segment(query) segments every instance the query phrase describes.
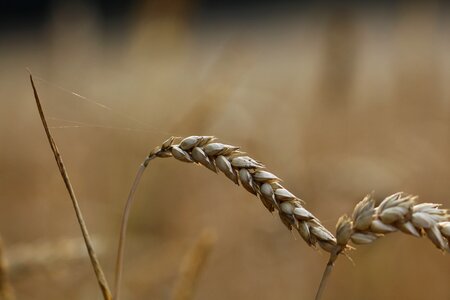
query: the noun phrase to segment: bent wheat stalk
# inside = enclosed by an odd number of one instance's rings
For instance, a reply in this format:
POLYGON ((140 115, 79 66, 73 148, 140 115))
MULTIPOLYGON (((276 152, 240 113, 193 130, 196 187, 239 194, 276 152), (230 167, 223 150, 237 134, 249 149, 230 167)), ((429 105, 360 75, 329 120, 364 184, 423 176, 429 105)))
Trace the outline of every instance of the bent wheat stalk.
MULTIPOLYGON (((121 235, 116 268, 116 292, 119 288, 123 260, 124 236, 129 210, 139 181, 145 168, 153 158, 163 158, 172 157, 183 162, 199 164, 216 173, 220 171, 228 178, 237 185, 241 184, 247 191, 257 196, 265 207, 271 212, 277 212, 284 225, 290 230, 295 229, 309 246, 321 248, 330 254, 330 258, 315 299, 321 298, 327 278, 337 257, 351 248, 347 243, 351 240, 356 244, 369 243, 386 233, 393 232, 398 229, 416 236, 420 236, 425 233, 440 250, 449 250, 450 228, 450 220, 447 210, 440 209, 439 205, 426 203, 415 205, 415 198, 398 193, 386 198, 376 209, 371 195, 357 205, 353 214, 353 220, 345 216, 338 221, 336 237, 325 228, 317 217, 303 207, 303 201, 281 185, 281 179, 266 170, 264 165, 241 151, 239 147, 216 142, 216 138, 211 136, 191 136, 183 139, 176 145, 176 138, 172 137, 151 151, 140 168, 130 193, 122 221, 121 235)), ((118 300, 118 291, 114 298, 118 300)))
POLYGON ((139 182, 143 173, 149 162, 155 158, 163 158, 172 157, 183 162, 201 164, 215 173, 220 171, 235 184, 240 184, 249 192, 259 197, 263 205, 271 212, 277 211, 281 220, 289 230, 296 229, 309 246, 319 247, 328 252, 332 252, 337 245, 335 237, 328 231, 314 215, 303 207, 302 200, 290 192, 280 184, 281 179, 266 170, 264 165, 240 151, 239 147, 216 142, 216 138, 211 136, 190 136, 175 144, 176 137, 171 137, 160 146, 152 150, 141 165, 136 176, 127 201, 122 219, 122 223, 116 263, 116 274, 114 299, 119 300, 120 284, 122 273, 126 226, 132 201, 139 182))

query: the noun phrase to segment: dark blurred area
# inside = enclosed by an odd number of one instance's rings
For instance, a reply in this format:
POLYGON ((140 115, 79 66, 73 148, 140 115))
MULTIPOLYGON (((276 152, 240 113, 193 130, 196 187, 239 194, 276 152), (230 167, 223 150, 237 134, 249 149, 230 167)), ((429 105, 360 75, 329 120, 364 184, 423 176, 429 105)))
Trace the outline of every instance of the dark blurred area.
MULTIPOLYGON (((170 136, 213 135, 228 144, 238 145, 284 180, 283 184, 306 202, 306 206, 332 231, 340 215, 351 214, 354 205, 373 190, 377 199, 399 191, 420 195, 419 201, 450 204, 450 9, 446 1, 167 1, 41 1, 1 0, 0 7, 0 232, 8 259, 11 282, 18 299, 101 299, 70 203, 43 132, 34 102, 26 68, 33 72, 50 125, 63 156, 108 279, 112 282, 118 230, 123 207, 136 170, 148 151, 170 136)), ((298 237, 296 241, 276 217, 267 213, 259 200, 208 171, 169 159, 152 162, 142 181, 131 216, 125 264, 123 299, 169 299, 183 257, 203 230, 214 228, 218 238, 196 287, 194 299, 313 299, 328 255, 310 248, 298 237)), ((355 265, 343 258, 337 263, 324 299, 450 299, 450 258, 439 253, 429 241, 395 233, 351 253, 355 265)))
MULTIPOLYGON (((252 0, 233 0, 225 1, 203 0, 184 1, 176 0, 174 1, 151 1, 156 4, 151 9, 158 13, 161 7, 175 7, 183 3, 195 7, 193 14, 197 19, 210 20, 219 17, 244 21, 248 21, 254 18, 269 18, 278 13, 297 12, 307 9, 351 9, 357 7, 363 7, 380 8, 388 10, 395 9, 402 1, 304 1, 282 0, 278 1, 262 0, 258 1, 252 0)), ((110 25, 128 20, 135 9, 143 5, 144 1, 131 1, 117 0, 107 1, 103 0, 67 1, 31 0, 3 0, 0 4, 0 17, 2 29, 14 30, 18 28, 42 27, 48 22, 53 8, 62 4, 67 5, 73 5, 88 6, 90 10, 94 11, 102 24, 110 25)), ((442 1, 441 5, 443 8, 446 1, 442 1)))

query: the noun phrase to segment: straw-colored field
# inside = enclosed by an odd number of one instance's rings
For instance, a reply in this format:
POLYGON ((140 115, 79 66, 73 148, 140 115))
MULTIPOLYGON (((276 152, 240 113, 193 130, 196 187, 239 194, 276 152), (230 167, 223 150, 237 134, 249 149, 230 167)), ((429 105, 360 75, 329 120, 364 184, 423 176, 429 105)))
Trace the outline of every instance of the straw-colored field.
MULTIPOLYGON (((436 202, 450 208, 450 13, 436 4, 404 4, 391 11, 380 9, 339 10, 311 9, 281 14, 274 17, 234 22, 224 19, 201 22, 191 15, 195 8, 181 5, 158 10, 137 6, 127 27, 106 31, 89 8, 61 7, 55 10, 49 23, 40 30, 0 35, 0 231, 9 263, 9 274, 17 299, 101 299, 70 202, 42 129, 25 68, 31 68, 56 141, 61 151, 107 276, 112 283, 117 239, 123 206, 138 166, 150 150, 170 136, 213 135, 232 145, 238 145, 283 179, 283 185, 304 200, 306 206, 333 232, 338 217, 351 210, 366 194, 374 191, 377 200, 400 190, 417 195, 422 202, 436 202)), ((275 215, 271 216, 256 198, 210 171, 170 159, 153 161, 144 175, 130 220, 122 295, 123 299, 169 299, 178 277, 181 261, 205 227, 215 231, 217 238, 195 288, 195 299, 313 299, 328 257, 326 253, 309 248, 297 234, 291 235, 275 215)), ((332 273, 324 299, 450 299, 450 255, 443 255, 428 241, 397 233, 350 253, 355 265, 341 257, 332 273)))

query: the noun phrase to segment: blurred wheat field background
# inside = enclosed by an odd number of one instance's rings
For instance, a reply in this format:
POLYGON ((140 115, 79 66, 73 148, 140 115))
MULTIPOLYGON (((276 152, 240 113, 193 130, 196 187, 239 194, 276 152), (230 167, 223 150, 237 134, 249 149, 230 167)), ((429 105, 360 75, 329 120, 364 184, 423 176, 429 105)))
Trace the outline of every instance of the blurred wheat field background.
MULTIPOLYGON (((238 145, 283 178, 285 186, 306 201, 306 205, 332 232, 339 215, 350 213, 356 203, 373 190, 377 199, 398 191, 417 194, 422 202, 436 202, 450 208, 450 22, 448 5, 436 1, 400 2, 395 5, 329 6, 309 6, 244 13, 210 14, 202 12, 202 2, 178 1, 140 1, 128 11, 129 18, 111 28, 88 3, 55 5, 43 26, 30 30, 1 31, 0 50, 1 145, 0 150, 0 232, 9 264, 8 271, 17 299, 101 299, 85 252, 78 227, 39 120, 25 68, 29 67, 36 77, 41 98, 95 243, 109 280, 113 278, 114 258, 122 208, 138 165, 149 151, 170 136, 213 135, 228 143, 238 145)), ((253 197, 222 178, 200 168, 170 160, 152 161, 140 186, 130 220, 122 299, 169 299, 183 258, 204 228, 213 228, 218 238, 196 286, 194 299, 313 299, 327 256, 296 239, 253 197)), ((325 293, 325 299, 450 299, 450 263, 448 255, 442 255, 428 242, 396 233, 351 253, 355 265, 344 259, 338 261, 325 293)))

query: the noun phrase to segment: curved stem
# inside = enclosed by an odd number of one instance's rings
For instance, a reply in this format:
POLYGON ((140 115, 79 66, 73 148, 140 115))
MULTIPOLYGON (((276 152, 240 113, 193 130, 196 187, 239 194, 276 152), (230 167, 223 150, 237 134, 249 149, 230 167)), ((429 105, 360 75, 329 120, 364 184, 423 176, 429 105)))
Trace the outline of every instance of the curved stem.
POLYGON ((148 156, 141 164, 138 170, 128 196, 126 204, 123 213, 121 224, 119 241, 117 253, 115 273, 115 277, 113 297, 114 300, 118 300, 120 292, 120 284, 122 275, 124 251, 127 226, 132 203, 133 203, 134 197, 136 191, 142 176, 148 164, 156 156, 148 156))
POLYGON ((323 274, 322 277, 320 284, 315 297, 315 300, 319 300, 321 299, 328 279, 338 255, 341 251, 340 247, 336 247, 330 254, 330 257, 323 274))

